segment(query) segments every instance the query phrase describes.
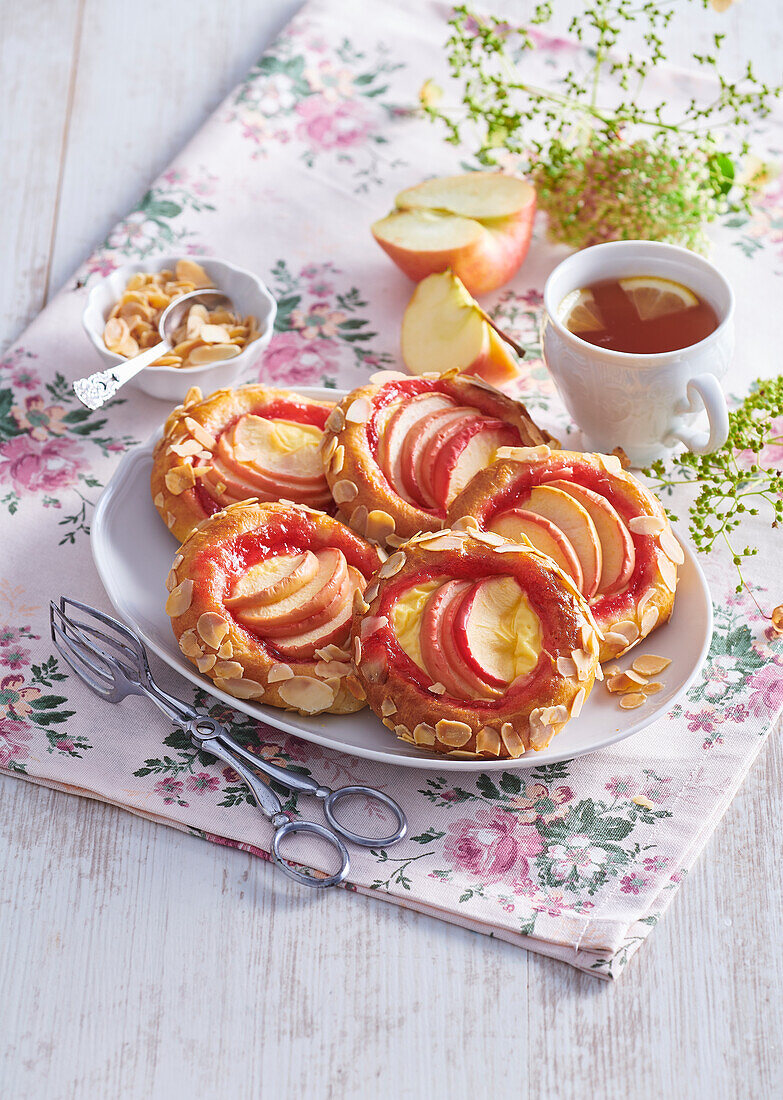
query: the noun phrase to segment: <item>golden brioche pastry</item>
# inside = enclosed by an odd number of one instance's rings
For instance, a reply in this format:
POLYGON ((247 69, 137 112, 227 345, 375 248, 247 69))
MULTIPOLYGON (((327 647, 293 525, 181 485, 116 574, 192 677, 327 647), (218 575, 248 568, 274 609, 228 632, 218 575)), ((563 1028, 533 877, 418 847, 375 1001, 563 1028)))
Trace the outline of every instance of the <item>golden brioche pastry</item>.
POLYGON ((531 547, 479 531, 448 530, 416 536, 388 558, 366 590, 352 621, 354 666, 370 706, 397 738, 431 751, 466 756, 517 758, 529 749, 542 750, 570 719, 577 716, 600 670, 598 634, 584 598, 550 558, 531 547))
POLYGON ((477 527, 515 540, 526 539, 549 556, 569 575, 588 601, 593 616, 603 635, 599 659, 615 658, 638 642, 671 616, 678 576, 676 568, 684 562, 683 550, 674 535, 661 503, 633 475, 623 470, 617 456, 549 450, 546 446, 537 448, 502 449, 495 464, 477 474, 450 506, 448 522, 477 527))
POLYGON ((354 712, 364 706, 364 692, 352 670, 348 650, 354 600, 383 561, 381 552, 334 518, 301 505, 249 502, 234 504, 207 519, 180 547, 167 581, 169 595, 166 606, 181 651, 222 690, 238 698, 254 700, 303 714, 354 712))
POLYGON ((381 371, 371 383, 353 391, 331 412, 326 422, 323 455, 327 478, 339 511, 356 531, 377 542, 395 547, 419 531, 441 529, 448 505, 478 470, 490 463, 500 445, 541 445, 551 438, 536 427, 524 407, 482 381, 452 372, 442 375, 405 376, 397 372, 381 371))
POLYGON ((175 408, 166 422, 163 435, 154 450, 151 489, 155 507, 174 535, 182 541, 206 518, 228 505, 249 498, 272 501, 286 499, 320 509, 332 510, 332 498, 324 475, 320 450, 323 426, 334 404, 256 384, 217 391, 204 400, 198 388, 192 388, 184 404, 175 408))

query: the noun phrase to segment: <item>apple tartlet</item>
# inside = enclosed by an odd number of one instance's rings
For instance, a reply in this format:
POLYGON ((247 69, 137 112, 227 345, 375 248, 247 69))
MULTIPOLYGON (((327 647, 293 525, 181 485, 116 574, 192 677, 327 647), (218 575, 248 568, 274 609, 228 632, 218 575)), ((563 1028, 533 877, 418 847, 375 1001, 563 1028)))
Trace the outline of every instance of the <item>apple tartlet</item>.
POLYGON ((471 757, 514 758, 545 747, 570 719, 578 715, 599 671, 599 636, 584 597, 553 560, 526 543, 516 543, 489 532, 448 530, 417 535, 385 561, 355 609, 352 634, 354 668, 372 709, 399 739, 434 752, 471 757))
POLYGON ((241 699, 251 699, 305 715, 354 712, 364 706, 365 693, 353 671, 348 648, 354 605, 384 558, 378 549, 330 516, 301 505, 252 502, 236 503, 210 517, 186 539, 176 556, 167 583, 169 594, 166 606, 181 652, 222 691, 241 699))
POLYGON ((259 385, 249 385, 238 388, 219 390, 203 400, 195 388, 184 404, 174 409, 165 424, 163 435, 154 450, 151 488, 154 504, 167 526, 180 541, 185 540, 198 524, 228 505, 251 498, 266 501, 289 500, 319 509, 332 510, 332 498, 323 470, 321 451, 324 425, 334 404, 259 385))
POLYGON ((468 529, 472 527, 514 540, 527 540, 553 560, 581 591, 603 636, 600 649, 601 661, 623 654, 671 616, 678 579, 678 566, 684 562, 683 550, 673 533, 661 503, 634 476, 623 470, 617 456, 557 451, 544 447, 502 449, 493 464, 476 475, 449 507, 449 522, 468 529))
POLYGON ((414 378, 390 370, 377 373, 371 383, 353 391, 331 411, 324 427, 323 457, 326 475, 337 508, 352 528, 373 541, 396 547, 418 532, 442 529, 449 505, 479 470, 490 463, 501 446, 533 446, 546 444, 550 437, 536 426, 524 407, 479 379, 462 376, 453 371, 443 375, 429 374, 414 378))

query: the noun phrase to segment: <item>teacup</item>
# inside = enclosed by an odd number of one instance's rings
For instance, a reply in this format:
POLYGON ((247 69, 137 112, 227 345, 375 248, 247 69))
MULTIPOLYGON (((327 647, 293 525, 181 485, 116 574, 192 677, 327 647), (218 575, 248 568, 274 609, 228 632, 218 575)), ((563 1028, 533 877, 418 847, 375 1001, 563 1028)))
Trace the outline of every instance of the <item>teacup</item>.
POLYGON ((726 400, 719 381, 728 371, 734 347, 734 295, 724 276, 704 258, 678 246, 642 240, 602 243, 571 255, 551 272, 544 289, 543 357, 567 409, 582 431, 586 448, 605 453, 622 446, 634 466, 647 466, 681 444, 697 453, 710 453, 725 444, 729 427, 726 400), (562 301, 571 292, 602 279, 616 279, 642 275, 666 278, 690 288, 715 310, 719 326, 699 343, 674 351, 651 354, 636 354, 613 351, 588 343, 569 331, 558 319, 562 301), (706 412, 710 430, 702 431, 695 421, 706 412))

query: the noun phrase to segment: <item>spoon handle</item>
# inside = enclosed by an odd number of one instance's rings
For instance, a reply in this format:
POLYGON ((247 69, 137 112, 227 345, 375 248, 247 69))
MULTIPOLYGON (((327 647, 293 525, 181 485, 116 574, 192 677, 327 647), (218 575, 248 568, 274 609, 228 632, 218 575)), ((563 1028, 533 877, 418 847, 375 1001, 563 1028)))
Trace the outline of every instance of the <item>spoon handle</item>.
POLYGON ((121 387, 141 370, 172 349, 169 341, 164 339, 154 346, 134 357, 123 361, 114 366, 86 377, 73 381, 73 389, 80 402, 89 409, 96 410, 112 398, 121 387))

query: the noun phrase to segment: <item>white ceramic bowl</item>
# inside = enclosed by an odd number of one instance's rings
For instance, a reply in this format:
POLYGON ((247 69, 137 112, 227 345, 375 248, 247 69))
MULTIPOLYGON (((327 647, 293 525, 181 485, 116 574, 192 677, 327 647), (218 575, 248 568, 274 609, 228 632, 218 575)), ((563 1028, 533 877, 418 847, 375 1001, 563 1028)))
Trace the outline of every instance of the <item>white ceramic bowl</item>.
POLYGON ((261 335, 234 358, 197 367, 179 368, 168 366, 146 367, 127 383, 154 397, 173 402, 181 401, 191 386, 198 385, 206 395, 217 389, 231 386, 250 362, 254 361, 271 340, 277 304, 266 286, 257 276, 226 261, 210 257, 165 255, 121 266, 93 286, 89 294, 82 318, 84 330, 107 367, 124 361, 122 357, 110 351, 103 342, 103 330, 111 308, 121 296, 131 275, 138 272, 156 272, 166 269, 174 270, 177 260, 187 258, 199 263, 211 278, 215 286, 230 298, 237 313, 256 316, 261 335))

